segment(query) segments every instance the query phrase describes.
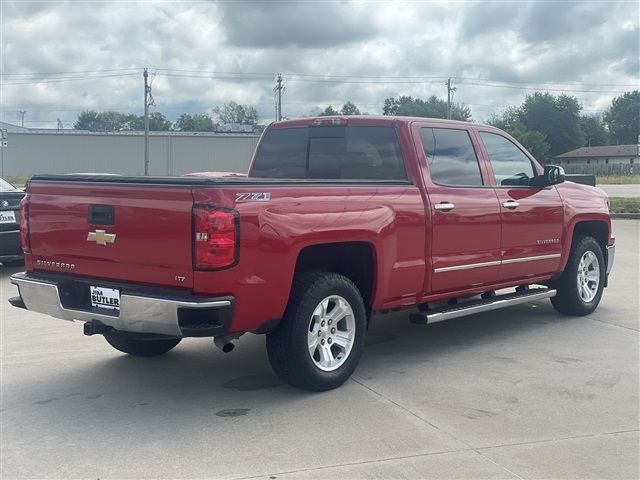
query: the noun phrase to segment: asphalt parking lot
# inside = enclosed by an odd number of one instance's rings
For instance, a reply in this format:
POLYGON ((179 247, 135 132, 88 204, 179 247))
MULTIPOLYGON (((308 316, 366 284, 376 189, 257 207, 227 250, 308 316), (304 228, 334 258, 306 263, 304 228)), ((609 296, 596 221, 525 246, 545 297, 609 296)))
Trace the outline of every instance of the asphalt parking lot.
POLYGON ((281 478, 639 478, 639 221, 619 220, 613 222, 618 246, 613 274, 598 311, 586 318, 562 317, 545 301, 459 319, 427 327, 410 324, 406 313, 375 318, 370 330, 366 353, 353 378, 340 389, 320 394, 306 393, 281 384, 270 370, 262 337, 246 335, 230 355, 215 350, 210 339, 188 339, 163 358, 135 359, 113 350, 100 336, 84 337, 80 325, 12 308, 5 300, 16 293, 8 278, 18 268, 1 268, 0 290, 1 335, 1 478, 281 478))

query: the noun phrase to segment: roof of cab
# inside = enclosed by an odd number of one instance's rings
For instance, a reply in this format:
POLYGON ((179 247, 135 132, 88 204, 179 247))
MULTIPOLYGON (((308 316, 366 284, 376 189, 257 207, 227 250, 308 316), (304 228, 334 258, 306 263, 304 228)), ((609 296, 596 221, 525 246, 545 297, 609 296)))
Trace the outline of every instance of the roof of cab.
POLYGON ((269 129, 276 128, 285 128, 304 127, 311 126, 316 120, 345 119, 348 125, 356 126, 391 126, 399 122, 405 123, 422 122, 436 123, 445 125, 466 126, 470 125, 494 128, 490 126, 472 122, 443 119, 438 118, 395 116, 373 115, 359 115, 349 116, 338 115, 332 116, 309 117, 292 120, 279 121, 271 123, 268 127, 269 129))

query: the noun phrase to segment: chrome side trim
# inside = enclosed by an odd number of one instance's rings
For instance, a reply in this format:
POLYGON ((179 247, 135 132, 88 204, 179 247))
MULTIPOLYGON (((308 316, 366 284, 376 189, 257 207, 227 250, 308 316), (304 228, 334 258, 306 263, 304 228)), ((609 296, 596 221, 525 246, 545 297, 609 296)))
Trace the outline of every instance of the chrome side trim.
POLYGON ((558 258, 562 255, 559 252, 554 254, 541 255, 539 256, 525 257, 502 260, 502 264, 508 264, 524 262, 540 260, 544 260, 558 258))
POLYGON ((231 306, 231 302, 227 300, 207 300, 200 302, 184 301, 124 294, 121 295, 121 309, 119 315, 115 315, 65 308, 61 303, 57 284, 38 279, 29 278, 25 273, 18 273, 11 276, 11 282, 18 287, 19 293, 27 309, 65 320, 72 321, 76 320, 85 322, 96 319, 117 330, 140 333, 150 333, 170 335, 181 337, 182 333, 179 327, 178 318, 178 311, 179 307, 198 308, 223 308, 231 306))
POLYGON ((484 262, 471 264, 459 265, 437 268, 433 271, 436 273, 461 270, 471 269, 478 268, 501 265, 501 261, 492 261, 488 262, 484 262))
POLYGON ((452 271, 463 270, 508 264, 540 260, 545 260, 554 258, 558 258, 562 255, 559 252, 554 254, 550 254, 530 257, 525 257, 509 259, 497 261, 484 262, 471 264, 458 265, 438 268, 434 269, 434 273, 439 273, 452 271))
POLYGON ((556 295, 556 290, 548 290, 544 289, 544 291, 530 293, 509 298, 503 299, 498 299, 492 302, 466 307, 462 305, 458 308, 447 311, 437 312, 425 315, 428 324, 434 323, 472 314, 489 311, 542 299, 553 297, 556 295))

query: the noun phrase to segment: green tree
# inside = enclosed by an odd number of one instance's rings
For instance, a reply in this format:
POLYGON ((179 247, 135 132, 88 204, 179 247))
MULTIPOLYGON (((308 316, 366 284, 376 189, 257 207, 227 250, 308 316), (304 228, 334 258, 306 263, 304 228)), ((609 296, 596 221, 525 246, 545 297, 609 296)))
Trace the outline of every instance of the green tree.
MULTIPOLYGON (((383 109, 383 115, 424 117, 435 118, 447 118, 447 102, 436 97, 432 96, 425 100, 408 96, 399 96, 385 99, 383 109)), ((463 104, 453 104, 451 111, 451 118, 455 120, 467 121, 471 120, 471 113, 469 107, 463 104)))
POLYGON ((608 133, 604 123, 602 117, 598 116, 591 116, 583 115, 580 120, 581 127, 585 134, 585 146, 600 146, 608 144, 608 133))
POLYGON ((84 111, 79 114, 78 118, 74 124, 74 128, 77 129, 101 132, 110 132, 119 131, 125 129, 128 121, 128 116, 119 112, 113 111, 97 112, 92 110, 90 111, 84 111))
POLYGON ((343 115, 361 115, 361 113, 357 106, 353 103, 351 101, 347 101, 342 107, 341 112, 339 112, 343 115))
POLYGON ((233 123, 256 126, 258 123, 258 114, 254 107, 238 104, 231 100, 229 103, 225 103, 222 107, 218 106, 213 109, 213 113, 221 124, 233 124, 233 123))
POLYGON ((100 125, 99 112, 92 110, 87 110, 80 113, 77 119, 73 124, 74 129, 80 130, 99 131, 101 123, 100 125))
POLYGON ((369 115, 365 112, 361 112, 359 108, 351 101, 345 102, 340 110, 336 110, 332 105, 327 106, 324 110, 319 107, 314 107, 308 114, 309 117, 326 116, 353 115, 369 115))
POLYGON ((162 113, 158 112, 154 112, 149 115, 149 131, 166 131, 171 130, 172 124, 162 113))
POLYGON ((604 113, 604 121, 608 128, 610 133, 612 143, 623 144, 636 144, 638 141, 638 135, 640 135, 640 90, 636 90, 626 93, 613 99, 611 107, 604 113))
POLYGON ((536 130, 529 130, 520 120, 520 113, 518 108, 510 107, 500 115, 494 115, 489 119, 488 123, 506 132, 512 136, 534 156, 538 160, 542 162, 546 162, 550 147, 547 141, 545 134, 536 130))
POLYGON ((336 116, 341 114, 340 111, 335 110, 331 105, 329 105, 316 116, 336 116))
POLYGON ((202 114, 188 115, 190 114, 181 114, 174 124, 172 129, 179 131, 187 131, 192 132, 196 131, 203 132, 210 132, 215 130, 215 125, 212 119, 208 115, 202 114))
POLYGON ((575 97, 562 94, 556 97, 548 93, 537 92, 527 96, 523 104, 518 110, 518 119, 528 130, 542 132, 550 146, 549 155, 554 156, 583 146, 586 138, 581 126, 580 114, 582 106, 575 97))
MULTIPOLYGON (((123 115, 121 123, 119 130, 124 131, 144 131, 144 116, 140 116, 133 114, 123 115)), ((150 124, 150 130, 152 130, 151 127, 151 121, 150 124)))
POLYGON ((410 96, 400 96, 396 97, 389 97, 384 100, 383 111, 383 115, 391 116, 398 115, 401 106, 408 103, 413 102, 413 98, 410 96))
MULTIPOLYGON (((140 131, 144 130, 144 117, 133 114, 124 114, 120 112, 113 111, 97 112, 93 111, 84 111, 79 114, 74 126, 75 129, 99 132, 136 131, 140 131)), ((165 131, 171 129, 171 124, 161 112, 154 112, 149 117, 149 129, 152 131, 165 131)))

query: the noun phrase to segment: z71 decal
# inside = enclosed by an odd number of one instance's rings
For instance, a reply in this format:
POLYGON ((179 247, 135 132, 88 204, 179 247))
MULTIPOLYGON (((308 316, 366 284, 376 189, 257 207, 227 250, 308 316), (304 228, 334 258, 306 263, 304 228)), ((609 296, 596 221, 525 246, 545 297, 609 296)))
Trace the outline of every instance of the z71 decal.
POLYGON ((245 202, 261 202, 270 201, 271 197, 270 192, 252 192, 248 193, 236 193, 236 203, 245 202))

